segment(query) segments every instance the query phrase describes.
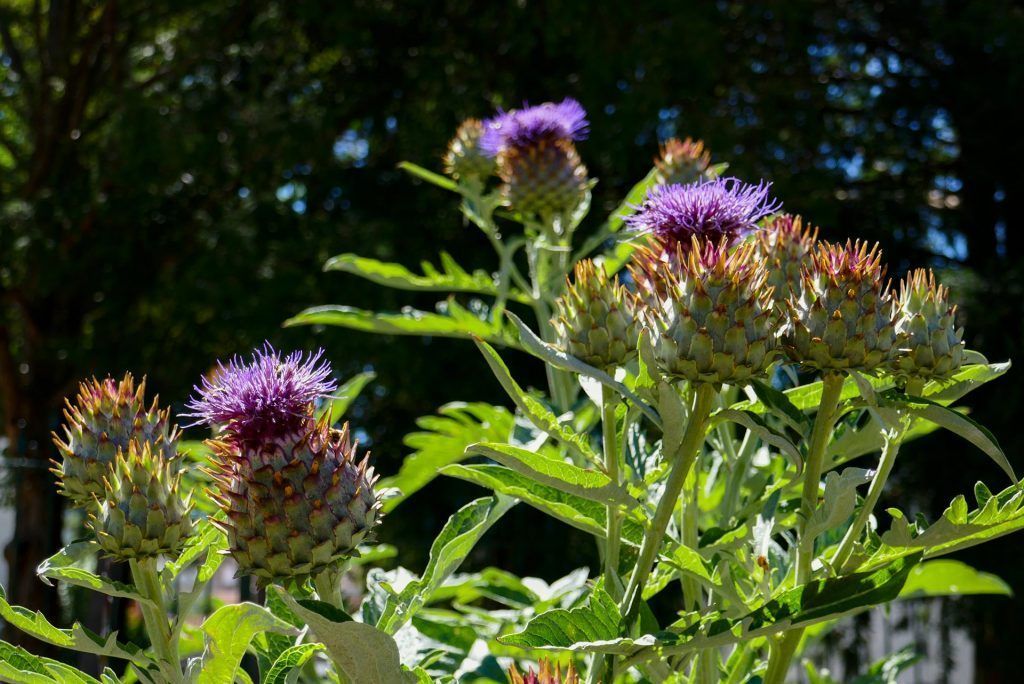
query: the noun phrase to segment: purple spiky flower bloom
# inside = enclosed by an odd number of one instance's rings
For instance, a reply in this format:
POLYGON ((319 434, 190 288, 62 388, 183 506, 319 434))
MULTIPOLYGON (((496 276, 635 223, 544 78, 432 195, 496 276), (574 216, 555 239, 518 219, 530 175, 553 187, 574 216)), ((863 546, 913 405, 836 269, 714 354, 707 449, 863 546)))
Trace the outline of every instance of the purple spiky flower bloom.
POLYGON ((485 131, 480 141, 481 150, 493 158, 506 149, 526 149, 545 141, 561 140, 576 141, 585 139, 589 131, 589 123, 586 118, 586 112, 577 100, 567 98, 559 103, 545 103, 535 106, 526 105, 521 109, 502 112, 485 122, 485 131))
POLYGON ((195 394, 186 405, 190 412, 184 415, 196 419, 193 424, 221 425, 231 441, 248 446, 264 443, 302 430, 310 419, 312 404, 316 399, 329 395, 337 388, 331 377, 330 364, 322 359, 323 349, 312 353, 294 352, 284 357, 267 342, 262 349, 255 349, 249 362, 236 355, 226 365, 220 362, 212 378, 204 378, 201 385, 194 386, 195 394))
POLYGON ((652 187, 635 214, 626 218, 627 225, 636 232, 651 234, 667 248, 675 250, 676 244, 688 248, 693 237, 717 243, 724 239, 731 243, 756 229, 756 222, 780 209, 783 204, 770 196, 771 183, 763 181, 756 185, 747 184, 734 177, 698 182, 686 185, 677 184, 652 187))

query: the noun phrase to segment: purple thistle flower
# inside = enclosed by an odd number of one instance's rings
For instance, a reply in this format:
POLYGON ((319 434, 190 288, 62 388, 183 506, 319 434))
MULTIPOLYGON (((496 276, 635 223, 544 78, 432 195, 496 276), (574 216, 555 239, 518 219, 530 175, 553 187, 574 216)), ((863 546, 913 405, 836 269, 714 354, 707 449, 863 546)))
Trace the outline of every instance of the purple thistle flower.
POLYGON ((259 444, 297 431, 303 428, 310 415, 312 403, 318 398, 328 395, 336 389, 336 383, 330 379, 331 369, 329 363, 321 360, 323 350, 306 354, 296 351, 283 358, 268 342, 260 349, 255 350, 249 363, 236 355, 226 366, 220 361, 212 378, 204 378, 201 386, 194 386, 195 393, 186 406, 191 412, 183 415, 197 419, 193 424, 222 425, 233 441, 244 444, 259 444))
POLYGON ((692 236, 718 243, 724 237, 730 242, 754 230, 758 220, 779 210, 783 204, 769 195, 771 183, 763 181, 757 185, 746 184, 735 178, 728 178, 678 185, 657 186, 650 189, 645 200, 633 215, 626 218, 627 225, 636 232, 652 234, 666 246, 683 245, 684 249, 690 245, 692 236))
POLYGON ((546 140, 567 140, 576 141, 585 139, 589 131, 589 123, 586 118, 586 112, 577 100, 567 98, 559 103, 545 103, 531 107, 525 104, 523 109, 504 112, 499 110, 499 114, 485 122, 485 131, 480 141, 481 151, 494 158, 504 149, 521 149, 528 148, 546 140))

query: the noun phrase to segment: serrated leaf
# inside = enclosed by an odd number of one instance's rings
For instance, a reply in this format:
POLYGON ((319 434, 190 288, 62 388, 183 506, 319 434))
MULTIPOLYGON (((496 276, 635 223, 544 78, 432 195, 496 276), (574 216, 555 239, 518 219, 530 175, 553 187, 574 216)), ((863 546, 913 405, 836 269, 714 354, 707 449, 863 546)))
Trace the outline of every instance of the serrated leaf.
POLYGON ((298 635, 298 630, 262 606, 247 602, 222 606, 206 619, 200 627, 205 637, 205 649, 201 659, 201 668, 196 680, 197 684, 221 684, 234 681, 241 660, 254 636, 259 633, 270 632, 285 635, 298 635))
MULTIPOLYGON (((492 296, 498 296, 498 288, 491 274, 483 270, 477 270, 471 273, 462 268, 447 252, 440 252, 441 266, 440 271, 427 261, 422 264, 423 274, 417 274, 400 264, 381 261, 352 254, 342 254, 329 259, 324 267, 324 271, 341 271, 359 276, 381 285, 405 290, 435 292, 466 292, 492 296)), ((532 300, 521 292, 511 290, 507 293, 510 299, 528 304, 532 300)))
POLYGON ((852 515, 856 506, 856 488, 870 480, 870 471, 858 468, 846 468, 841 473, 831 472, 826 476, 823 502, 818 505, 808 520, 804 532, 804 537, 808 540, 812 540, 842 523, 852 515))
MULTIPOLYGON (((508 496, 514 497, 576 528, 603 538, 607 513, 606 506, 537 482, 505 466, 484 464, 468 465, 455 464, 442 469, 442 474, 471 482, 508 496)), ((640 526, 631 519, 625 519, 622 528, 623 541, 638 547, 644 535, 640 526)))
POLYGON ((456 570, 484 533, 512 507, 517 503, 514 499, 498 495, 475 500, 464 506, 451 516, 432 544, 427 565, 421 578, 410 582, 397 596, 389 595, 376 627, 392 635, 422 607, 432 593, 456 570))
POLYGON ((483 340, 476 340, 477 345, 498 381, 517 407, 536 428, 564 444, 592 463, 597 463, 601 460, 591 447, 586 437, 576 433, 568 426, 560 422, 554 414, 539 401, 524 391, 514 379, 505 363, 493 347, 483 340))
POLYGON ((900 594, 901 599, 939 596, 994 595, 1012 596, 1013 592, 1009 585, 996 575, 976 570, 965 563, 959 561, 943 559, 922 562, 912 570, 900 594))
POLYGON ((943 405, 949 405, 975 389, 1005 374, 1012 364, 1008 361, 1003 363, 967 365, 958 370, 950 379, 939 381, 933 380, 926 384, 923 391, 923 397, 943 405))
POLYGON ((507 311, 506 314, 519 334, 519 338, 524 350, 536 356, 553 367, 572 372, 591 378, 618 393, 642 411, 656 426, 661 427, 661 418, 651 407, 622 383, 617 381, 605 372, 589 365, 540 339, 525 323, 514 314, 507 311))
POLYGON ((753 380, 750 385, 759 401, 771 412, 783 420, 788 426, 804 436, 808 435, 809 422, 808 418, 804 412, 794 404, 786 394, 759 380, 753 380))
POLYGON ((317 410, 317 419, 327 415, 331 423, 336 424, 340 422, 351 405, 366 386, 377 377, 373 371, 365 371, 350 378, 334 392, 326 403, 317 410))
POLYGON ((323 644, 335 665, 351 684, 379 684, 385 682, 398 684, 409 680, 402 671, 397 644, 389 634, 367 624, 351 621, 338 621, 329 616, 300 603, 279 587, 275 587, 289 608, 308 624, 318 641, 323 644))
POLYGON ((1016 484, 1017 479, 1013 469, 995 438, 989 430, 966 415, 927 399, 897 395, 889 395, 879 400, 883 405, 908 411, 914 415, 934 423, 960 436, 978 448, 991 458, 1010 478, 1016 484))
POLYGON ((41 563, 36 570, 37 574, 45 583, 51 584, 50 579, 93 590, 111 596, 129 599, 153 605, 151 601, 138 593, 132 585, 107 579, 100 576, 82 566, 96 558, 100 552, 100 546, 92 541, 78 541, 67 545, 55 554, 41 563))
POLYGON ((991 497, 979 508, 966 513, 957 510, 959 497, 951 504, 937 521, 921 530, 916 529, 899 509, 887 509, 893 519, 890 529, 881 535, 881 546, 861 565, 861 569, 872 569, 890 563, 895 559, 912 553, 923 552, 927 560, 966 548, 1024 529, 1024 492, 1020 485, 1014 485, 991 497))
POLYGON ((317 643, 307 643, 290 647, 284 651, 276 658, 267 674, 262 680, 261 684, 286 684, 289 673, 296 668, 301 667, 319 652, 324 650, 324 645, 317 643))
POLYGON ((757 435, 763 442, 773 447, 788 457, 798 470, 802 469, 803 459, 800 450, 783 434, 777 431, 767 424, 761 416, 750 411, 742 411, 726 408, 715 412, 710 419, 711 427, 722 421, 729 421, 738 424, 757 435))
POLYGON ((468 457, 465 451, 467 445, 478 442, 506 442, 512 433, 515 421, 514 417, 506 408, 483 403, 450 403, 440 408, 437 416, 425 416, 417 419, 416 423, 420 431, 411 433, 404 438, 404 444, 414 451, 404 459, 397 475, 380 480, 377 489, 394 488, 400 491, 400 495, 385 500, 383 505, 384 513, 392 510, 439 475, 440 469, 446 465, 459 462, 468 457))
POLYGON ((555 459, 524 449, 501 443, 481 443, 470 445, 467 449, 470 453, 485 456, 522 474, 537 482, 596 502, 632 508, 637 503, 623 486, 612 482, 608 476, 598 470, 586 470, 565 461, 555 459))
POLYGON ((284 322, 285 327, 304 325, 327 325, 380 334, 407 335, 469 339, 478 337, 499 345, 518 347, 518 341, 513 331, 502 323, 495 323, 465 308, 452 298, 440 304, 443 311, 439 313, 428 312, 407 308, 397 313, 379 313, 341 305, 326 305, 309 308, 284 322))
POLYGON ((5 592, 0 587, 0 618, 11 626, 45 643, 81 652, 127 660, 143 665, 151 662, 133 644, 118 644, 116 632, 102 637, 91 632, 78 623, 74 623, 70 629, 62 629, 50 624, 43 613, 7 603, 5 592))
POLYGON ((599 586, 595 586, 586 602, 577 608, 549 610, 531 619, 522 631, 498 637, 501 643, 522 648, 557 649, 571 648, 575 644, 583 642, 593 643, 618 639, 620 633, 622 617, 614 600, 599 586))

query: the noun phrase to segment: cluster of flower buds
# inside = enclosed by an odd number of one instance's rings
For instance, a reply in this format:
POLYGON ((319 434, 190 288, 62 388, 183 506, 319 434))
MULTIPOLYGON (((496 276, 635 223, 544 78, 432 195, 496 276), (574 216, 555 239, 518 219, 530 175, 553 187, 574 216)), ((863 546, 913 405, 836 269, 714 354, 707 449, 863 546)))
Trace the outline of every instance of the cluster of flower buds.
POLYGON ((314 402, 334 391, 329 364, 321 361, 321 352, 304 357, 299 351, 284 357, 268 345, 254 353, 249 363, 236 358, 206 379, 189 405, 191 416, 199 422, 223 428, 220 438, 210 441, 217 457, 212 473, 218 486, 213 494, 226 516, 220 524, 227 535, 230 553, 239 566, 239 574, 253 575, 263 581, 303 580, 334 568, 351 556, 380 519, 380 504, 374 491, 375 476, 366 456, 357 463, 357 447, 346 424, 341 430, 332 429, 326 419, 315 419, 314 402))
POLYGON ((53 471, 59 480, 62 493, 87 514, 89 526, 103 550, 111 557, 124 560, 176 555, 191 531, 190 502, 182 498, 179 490, 180 460, 177 453, 178 429, 170 425, 168 409, 159 409, 156 397, 148 408, 145 403, 145 380, 137 386, 130 374, 119 382, 110 378, 83 382, 74 403, 68 400, 62 437, 55 433, 53 438, 62 460, 54 462, 53 471))
POLYGON ((584 109, 576 100, 566 99, 559 103, 547 103, 504 111, 483 122, 472 119, 464 121, 449 145, 444 160, 446 172, 459 182, 479 183, 495 172, 501 181, 500 190, 504 204, 527 219, 549 223, 555 218, 571 214, 586 196, 591 184, 574 143, 586 138, 589 126, 584 109))
POLYGON ((897 295, 888 287, 879 249, 860 242, 833 244, 817 241, 817 231, 797 217, 776 213, 781 205, 770 197, 768 184, 749 185, 732 178, 654 187, 626 222, 633 231, 649 236, 649 244, 637 250, 630 271, 639 295, 638 304, 609 284, 606 273, 588 262, 579 267, 567 293, 558 301, 554 324, 564 351, 605 369, 628 363, 632 356, 620 352, 635 335, 620 314, 634 308, 649 334, 660 370, 668 376, 693 382, 738 384, 763 374, 782 351, 792 361, 822 372, 892 373, 902 377, 945 378, 963 363, 962 331, 956 328, 946 289, 924 270, 910 274, 897 295))

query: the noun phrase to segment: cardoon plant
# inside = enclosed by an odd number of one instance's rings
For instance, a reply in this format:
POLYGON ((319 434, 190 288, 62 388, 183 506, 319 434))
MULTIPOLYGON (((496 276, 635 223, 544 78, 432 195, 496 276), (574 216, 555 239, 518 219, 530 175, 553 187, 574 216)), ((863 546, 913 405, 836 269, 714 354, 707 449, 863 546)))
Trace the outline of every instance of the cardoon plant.
MULTIPOLYGON (((995 438, 952 404, 1008 369, 964 348, 948 292, 932 276, 916 272, 897 290, 890 288, 880 249, 859 241, 821 242, 812 223, 781 213, 769 182, 721 178, 725 167, 692 139, 666 141, 652 170, 590 235, 580 239, 589 205, 575 143, 584 132, 582 111, 567 101, 500 114, 486 122, 479 146, 495 158, 497 176, 471 182, 446 158, 449 179, 407 162, 403 169, 459 196, 466 218, 489 236, 498 258, 493 270, 467 270, 442 254, 442 269, 426 265, 423 274, 350 254, 333 258, 327 266, 392 286, 453 293, 435 312, 373 313, 336 305, 307 310, 289 323, 338 325, 390 333, 472 338, 516 408, 446 406, 409 440, 418 449, 399 475, 382 483, 407 491, 384 504, 390 510, 440 472, 515 498, 595 537, 598 564, 587 590, 568 606, 538 603, 477 618, 497 636, 475 642, 497 654, 536 658, 540 649, 584 670, 586 682, 783 682, 801 653, 812 680, 830 681, 812 665, 816 642, 846 616, 898 600, 966 591, 951 573, 977 574, 963 563, 935 558, 1024 527, 1024 494, 995 438), (879 506, 901 444, 939 428, 955 432, 1002 467, 1013 483, 996 495, 979 482, 974 510, 959 496, 936 522, 879 506), (510 374, 498 348, 525 351, 545 362, 547 393, 525 390, 510 374), (648 605, 677 583, 676 618, 657 624, 648 605)), ((509 681, 527 681, 530 664, 520 664, 509 681)), ((897 659, 874 667, 898 669, 897 659)))
MULTIPOLYGON (((138 602, 147 647, 124 641, 116 634, 96 635, 77 623, 66 631, 8 602, 0 590, 0 620, 54 646, 99 656, 109 663, 101 682, 139 681, 151 684, 211 683, 252 680, 241 663, 246 652, 254 656, 261 682, 345 682, 354 684, 431 681, 437 655, 425 648, 432 633, 429 604, 444 599, 463 581, 451 577, 476 540, 515 502, 505 497, 482 497, 457 511, 440 532, 421 577, 402 569, 394 576, 373 565, 394 555, 394 548, 368 544, 381 519, 382 491, 348 424, 338 425, 338 418, 372 376, 362 373, 339 387, 321 352, 283 354, 266 345, 246 359, 236 356, 198 384, 184 416, 216 430, 205 443, 183 442, 166 409, 144 403, 144 382, 137 387, 131 378, 84 382, 74 403, 69 403, 63 437, 53 437, 63 460, 54 465, 63 491, 85 518, 85 535, 40 566, 39 577, 138 602), (215 606, 209 586, 225 557, 233 559, 237 578, 255 578, 265 592, 265 604, 239 603, 215 606), (122 561, 130 567, 130 583, 115 581, 101 573, 122 561), (206 496, 187 490, 185 476, 194 488, 205 477, 206 496), (423 650, 410 657, 398 644, 423 650)), ((0 642, 0 680, 15 682, 100 682, 80 670, 0 642)), ((467 616, 478 610, 478 597, 467 596, 460 603, 467 616)), ((580 591, 584 578, 577 577, 561 591, 580 591)), ((488 587, 486 579, 469 575, 475 587, 488 587)))

